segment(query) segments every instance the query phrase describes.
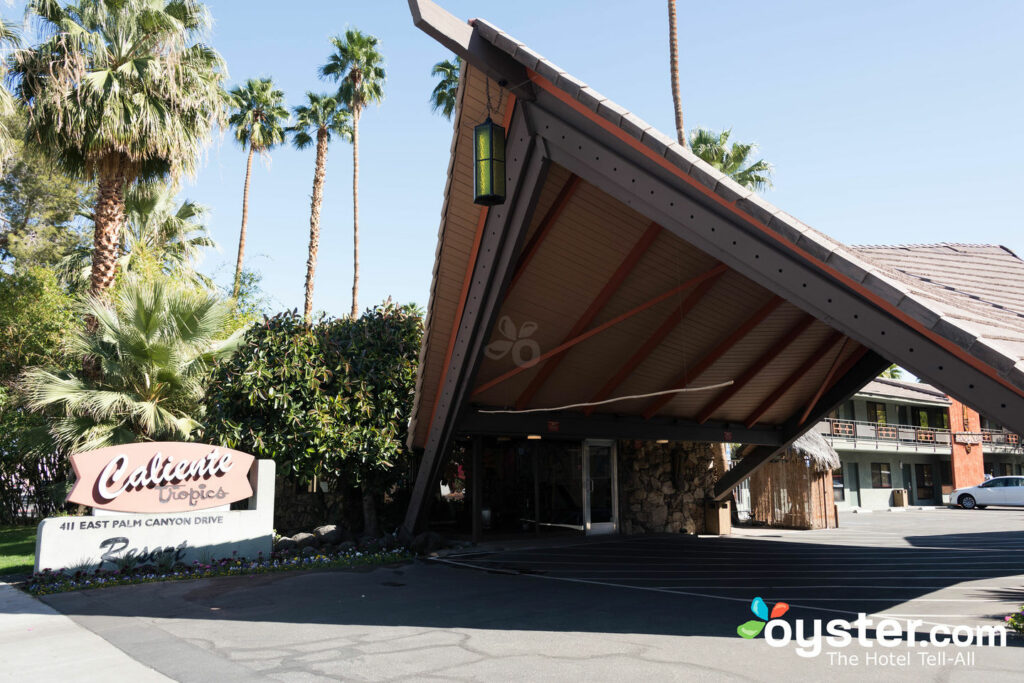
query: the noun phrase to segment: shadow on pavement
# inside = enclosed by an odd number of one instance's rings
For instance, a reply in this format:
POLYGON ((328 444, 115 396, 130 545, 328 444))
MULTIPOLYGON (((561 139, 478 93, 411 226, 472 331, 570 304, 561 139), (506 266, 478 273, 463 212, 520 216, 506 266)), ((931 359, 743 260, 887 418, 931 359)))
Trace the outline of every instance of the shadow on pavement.
MULTIPOLYGON (((468 555, 457 559, 488 571, 425 561, 367 571, 329 571, 273 574, 127 586, 47 596, 43 600, 68 616, 89 618, 122 617, 317 624, 687 635, 735 637, 737 625, 752 618, 749 601, 759 595, 769 602, 784 598, 793 605, 786 619, 854 618, 858 612, 877 613, 960 583, 979 580, 1005 584, 971 590, 963 595, 1006 600, 1021 600, 1021 580, 1006 579, 1024 574, 1024 532, 1010 531, 975 534, 926 535, 907 538, 913 547, 876 547, 749 538, 633 537, 562 547, 468 555)), ((1004 613, 990 613, 996 604, 978 601, 956 603, 966 620, 1000 622, 1004 613)), ((948 617, 950 608, 943 607, 935 614, 948 617)), ((944 617, 943 623, 967 623, 944 617)))

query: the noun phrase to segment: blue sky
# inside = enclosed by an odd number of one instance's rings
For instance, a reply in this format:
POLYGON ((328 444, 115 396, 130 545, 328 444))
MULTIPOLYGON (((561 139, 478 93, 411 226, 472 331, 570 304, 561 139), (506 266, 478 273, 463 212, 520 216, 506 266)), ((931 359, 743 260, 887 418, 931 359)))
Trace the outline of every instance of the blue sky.
MULTIPOLYGON (((758 142, 761 155, 776 166, 776 186, 766 198, 807 223, 847 243, 987 242, 1004 244, 1024 256, 1024 223, 1020 216, 1024 96, 1020 46, 1024 2, 704 2, 679 1, 682 94, 686 126, 732 127, 734 139, 758 142)), ((429 110, 430 65, 449 56, 442 47, 413 27, 405 0, 280 2, 216 0, 208 2, 216 21, 212 42, 227 60, 233 84, 250 77, 272 75, 294 106, 303 100, 305 90, 329 91, 315 71, 329 54, 328 37, 351 26, 378 36, 387 62, 386 100, 364 114, 361 125, 361 307, 391 296, 400 302, 427 302, 452 125, 429 110)), ((491 1, 443 0, 441 4, 458 17, 485 17, 598 90, 667 133, 674 129, 668 72, 666 10, 663 0, 491 1)), ((287 148, 273 150, 269 163, 254 166, 246 263, 260 271, 274 309, 302 307, 313 152, 287 148)), ((351 147, 336 141, 329 156, 315 307, 336 316, 348 312, 351 286, 351 147)), ((184 185, 184 194, 213 208, 211 228, 222 248, 203 265, 223 283, 230 282, 237 243, 245 153, 223 134, 209 150, 198 176, 184 185)))

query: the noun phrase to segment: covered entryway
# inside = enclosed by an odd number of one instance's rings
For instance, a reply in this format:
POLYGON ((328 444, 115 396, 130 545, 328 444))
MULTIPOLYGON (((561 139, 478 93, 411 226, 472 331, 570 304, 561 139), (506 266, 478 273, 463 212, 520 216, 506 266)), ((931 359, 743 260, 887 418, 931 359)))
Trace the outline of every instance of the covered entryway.
MULTIPOLYGON (((610 439, 643 452, 629 481, 649 487, 642 497, 620 485, 620 501, 645 519, 673 523, 671 517, 644 507, 667 501, 699 523, 704 499, 725 500, 735 486, 894 361, 1007 426, 1024 431, 1024 314, 1016 313, 1024 297, 995 290, 986 281, 954 282, 956 269, 920 270, 915 260, 841 245, 739 186, 647 124, 482 19, 463 23, 428 0, 409 0, 415 24, 463 59, 453 146, 410 439, 423 458, 403 531, 422 528, 443 466, 459 437, 481 435, 503 438, 610 439), (489 207, 474 204, 473 128, 490 117, 505 127, 505 202, 489 207), (695 459, 672 450, 675 444, 722 442, 755 445, 728 473, 708 452, 695 459)), ((1024 281, 1024 264, 1011 255, 1008 267, 1024 281)), ((972 469, 953 465, 954 480, 972 469)))

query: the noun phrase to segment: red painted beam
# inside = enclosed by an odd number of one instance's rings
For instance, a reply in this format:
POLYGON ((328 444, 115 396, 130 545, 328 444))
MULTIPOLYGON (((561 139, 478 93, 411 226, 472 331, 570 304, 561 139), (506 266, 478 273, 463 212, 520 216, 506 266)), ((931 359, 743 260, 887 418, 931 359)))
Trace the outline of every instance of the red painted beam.
POLYGON ((751 428, 799 381, 820 362, 821 358, 825 355, 843 338, 843 334, 834 330, 815 350, 806 361, 789 375, 744 421, 747 428, 751 428))
MULTIPOLYGON (((783 299, 774 295, 765 305, 726 338, 720 342, 691 369, 685 370, 670 383, 664 390, 681 389, 701 375, 748 334, 783 303, 783 299)), ((664 396, 660 396, 651 401, 643 414, 645 419, 649 419, 674 398, 675 394, 669 394, 664 396)))
POLYGON ((757 375, 763 369, 810 327, 816 318, 808 314, 803 316, 793 328, 789 330, 770 348, 754 361, 740 377, 734 380, 733 384, 718 394, 697 416, 697 422, 702 425, 721 407, 749 384, 757 375))
MULTIPOLYGON (((564 339, 563 343, 577 336, 586 330, 632 271, 643 256, 650 248, 661 231, 661 227, 654 222, 647 229, 608 279, 598 294, 579 318, 564 339)), ((523 409, 531 400, 553 373, 566 356, 564 354, 553 358, 541 366, 538 372, 518 398, 515 404, 516 409, 523 409)))
MULTIPOLYGON (((726 271, 729 268, 722 263, 714 268, 672 288, 663 293, 624 313, 583 333, 576 337, 546 352, 537 358, 537 363, 542 362, 565 351, 574 346, 676 295, 681 292, 695 287, 709 278, 726 271)), ((473 395, 477 395, 533 367, 535 364, 519 366, 479 386, 473 391, 473 395)))
POLYGON ((506 292, 506 298, 525 271, 526 267, 536 254, 579 186, 581 179, 574 174, 570 175, 524 248, 518 261, 506 292))
POLYGON ((835 382, 846 374, 853 366, 858 361, 868 352, 867 347, 862 347, 856 351, 839 367, 839 361, 846 346, 850 342, 850 338, 847 337, 843 342, 837 355, 829 371, 821 385, 807 406, 801 417, 799 424, 803 424, 808 418, 810 414, 826 390, 830 389, 835 382))
MULTIPOLYGON (((701 284, 677 307, 670 313, 658 328, 599 390, 588 402, 594 403, 607 399, 611 394, 661 343, 678 325, 693 308, 700 302, 721 276, 724 272, 720 271, 701 284)), ((584 413, 590 415, 596 407, 591 406, 584 409, 584 413)))

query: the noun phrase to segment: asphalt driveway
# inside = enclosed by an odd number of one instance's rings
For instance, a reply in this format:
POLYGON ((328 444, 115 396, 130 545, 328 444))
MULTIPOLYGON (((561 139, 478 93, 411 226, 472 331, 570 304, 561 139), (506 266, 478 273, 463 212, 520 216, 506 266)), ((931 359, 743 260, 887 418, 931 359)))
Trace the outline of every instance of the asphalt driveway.
POLYGON ((793 647, 772 648, 762 637, 748 640, 736 636, 737 625, 751 618, 751 598, 791 603, 789 618, 807 620, 864 613, 950 624, 994 624, 1024 600, 1024 511, 990 509, 985 511, 931 510, 842 516, 842 529, 818 532, 768 532, 724 538, 657 536, 566 541, 535 548, 495 549, 363 572, 311 572, 131 586, 50 596, 46 602, 148 667, 179 681, 264 681, 442 679, 491 680, 776 680, 785 677, 861 680, 1019 680, 1024 649, 1016 646, 971 648, 973 662, 927 662, 920 645, 903 642, 883 654, 907 654, 907 664, 886 662, 856 642, 841 653, 875 657, 855 663, 799 656, 793 647))

